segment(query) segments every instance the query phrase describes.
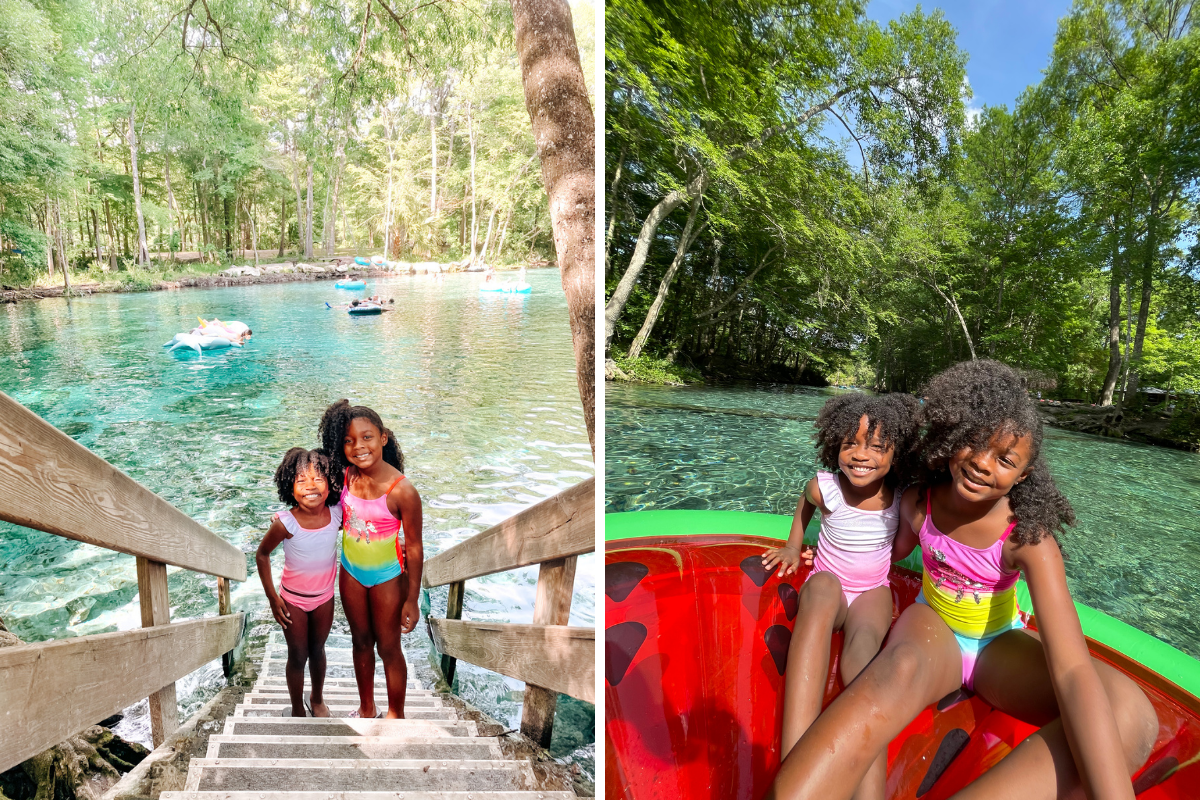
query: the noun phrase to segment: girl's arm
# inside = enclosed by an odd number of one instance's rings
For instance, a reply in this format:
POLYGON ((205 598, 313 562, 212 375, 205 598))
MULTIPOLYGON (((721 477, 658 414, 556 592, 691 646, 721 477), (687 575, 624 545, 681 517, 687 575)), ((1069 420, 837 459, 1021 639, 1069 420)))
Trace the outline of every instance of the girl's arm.
POLYGON ((291 622, 286 604, 278 594, 274 586, 270 560, 271 553, 287 538, 292 538, 278 517, 274 517, 268 530, 256 553, 256 560, 257 570, 275 619, 285 630, 291 622))
POLYGON ((897 562, 902 560, 912 553, 919 543, 918 536, 914 528, 914 515, 916 511, 918 490, 916 487, 911 487, 906 490, 901 499, 899 528, 893 542, 891 557, 891 562, 897 562))
MULTIPOLYGON (((803 539, 805 531, 818 507, 825 511, 817 478, 813 477, 806 485, 795 511, 788 539, 784 546, 767 550, 763 555, 763 566, 769 570, 782 563, 781 577, 797 572, 802 556, 803 539)), ((808 555, 805 562, 811 564, 811 555, 808 555)))
POLYGON ((422 532, 423 518, 421 498, 409 479, 398 483, 389 496, 389 507, 394 506, 393 513, 402 520, 406 561, 406 569, 408 573, 408 596, 404 601, 401 613, 401 632, 408 633, 415 629, 420 617, 419 604, 423 566, 423 551, 422 532))
POLYGON ((1061 552, 1055 540, 1047 535, 1039 544, 1015 547, 1014 561, 1024 572, 1029 588, 1051 679, 1069 745, 1087 796, 1094 798, 1125 798, 1132 800, 1134 796, 1112 708, 1094 667, 1066 581, 1061 552))

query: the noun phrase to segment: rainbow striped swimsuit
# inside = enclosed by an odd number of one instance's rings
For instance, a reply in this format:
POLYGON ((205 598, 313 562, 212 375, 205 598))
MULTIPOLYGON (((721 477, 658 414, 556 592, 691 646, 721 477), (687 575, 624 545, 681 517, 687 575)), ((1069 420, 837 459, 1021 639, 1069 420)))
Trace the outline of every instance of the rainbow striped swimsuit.
POLYGON ((357 582, 368 588, 385 582, 400 575, 403 570, 403 537, 401 521, 392 515, 387 505, 387 495, 404 477, 397 478, 380 497, 369 500, 357 497, 350 492, 350 470, 347 468, 341 498, 343 511, 342 566, 357 582))
POLYGON ((938 530, 932 522, 930 498, 932 491, 927 489, 927 507, 925 520, 918 535, 922 554, 924 573, 917 601, 929 606, 944 620, 955 636, 962 654, 963 685, 973 690, 973 677, 979 653, 999 635, 1024 626, 1017 603, 1016 585, 1021 572, 1005 570, 1002 561, 1003 545, 1016 523, 1012 523, 993 545, 984 549, 973 548, 958 542, 938 530))

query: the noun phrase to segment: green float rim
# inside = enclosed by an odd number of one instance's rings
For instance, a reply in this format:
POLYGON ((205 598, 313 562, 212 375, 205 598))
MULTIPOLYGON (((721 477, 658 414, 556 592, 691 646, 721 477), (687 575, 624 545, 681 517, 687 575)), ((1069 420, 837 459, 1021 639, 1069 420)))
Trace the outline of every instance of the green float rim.
MULTIPOLYGON (((793 519, 787 516, 754 512, 697 510, 654 510, 606 514, 604 518, 605 542, 610 543, 646 538, 722 535, 756 536, 786 541, 793 519)), ((1077 602, 1076 607, 1084 635, 1117 651, 1195 696, 1200 696, 1200 662, 1163 641, 1117 619, 1077 602)), ((1026 582, 1022 579, 1017 586, 1019 605, 1024 609, 1033 609, 1026 582)), ((918 572, 922 570, 919 555, 915 552, 899 564, 918 572)), ((818 525, 815 519, 806 532, 805 541, 816 541, 818 525)))

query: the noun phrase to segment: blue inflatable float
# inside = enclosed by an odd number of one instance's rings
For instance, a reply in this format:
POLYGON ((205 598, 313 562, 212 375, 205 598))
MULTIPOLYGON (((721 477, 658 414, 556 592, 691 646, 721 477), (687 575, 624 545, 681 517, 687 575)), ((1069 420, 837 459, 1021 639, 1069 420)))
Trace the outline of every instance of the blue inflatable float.
POLYGON ((500 283, 486 283, 480 287, 480 292, 489 292, 513 294, 527 294, 531 293, 532 286, 525 282, 511 283, 513 282, 504 282, 500 283))
POLYGON ((364 257, 355 257, 354 261, 357 265, 364 266, 370 266, 370 260, 364 257))
POLYGON ((361 304, 357 306, 353 306, 347 309, 349 314, 358 316, 363 315, 377 315, 383 312, 383 307, 377 304, 361 304))
POLYGON ((364 289, 366 285, 364 281, 352 280, 348 280, 344 281, 339 281, 335 283, 335 288, 353 290, 360 289, 364 289))

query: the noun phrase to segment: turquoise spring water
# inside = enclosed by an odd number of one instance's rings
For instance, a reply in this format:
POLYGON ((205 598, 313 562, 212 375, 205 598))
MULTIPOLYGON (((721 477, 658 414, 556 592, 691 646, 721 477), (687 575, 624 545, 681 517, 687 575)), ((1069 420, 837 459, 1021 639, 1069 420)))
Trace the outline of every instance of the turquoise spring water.
MULTIPOLYGON (((557 270, 530 271, 531 296, 481 294, 480 275, 371 279, 367 289, 396 298, 395 312, 358 319, 323 305, 362 295, 334 288, 331 281, 44 300, 0 307, 0 388, 246 553, 249 576, 232 590, 235 610, 247 611, 251 653, 274 627, 256 571, 253 554, 279 502, 271 478, 284 452, 291 446, 316 447, 316 426, 326 405, 342 397, 374 407, 395 432, 405 454, 407 473, 425 502, 424 544, 427 558, 594 473, 577 387, 565 298, 557 270), (256 333, 246 347, 198 354, 162 348, 176 332, 194 327, 197 316, 245 321, 256 333)), ((135 558, 28 529, 0 524, 0 619, 27 642, 140 627, 135 558)), ((531 622, 537 573, 535 567, 468 581, 465 619, 531 622)), ((461 695, 512 728, 519 724, 522 684, 460 662, 456 684, 461 695)), ((594 711, 591 705, 562 700, 552 751, 594 771, 594 711)), ((215 578, 169 568, 171 618, 178 620, 216 614, 215 578)), ((178 682, 182 719, 212 697, 224 682, 218 660, 178 682)), ((570 624, 594 625, 596 556, 579 561, 570 624)), ((144 701, 130 710, 118 732, 146 743, 149 738, 144 701)), ((411 662, 433 655, 423 623, 404 642, 411 662)), ((445 614, 446 588, 432 591, 434 614, 445 614)), ((281 547, 272 568, 277 581, 282 568, 281 547)), ((335 630, 346 631, 339 607, 335 630)))
MULTIPOLYGON (((831 391, 803 388, 666 388, 610 384, 606 386, 605 477, 606 513, 666 508, 736 510, 792 515, 803 484, 817 468, 812 422, 831 391)), ((1200 455, 1046 428, 1044 451, 1058 484, 1075 508, 1079 522, 1062 537, 1069 586, 1075 599, 1152 634, 1194 657, 1200 657, 1200 607, 1194 590, 1200 583, 1200 455)))

